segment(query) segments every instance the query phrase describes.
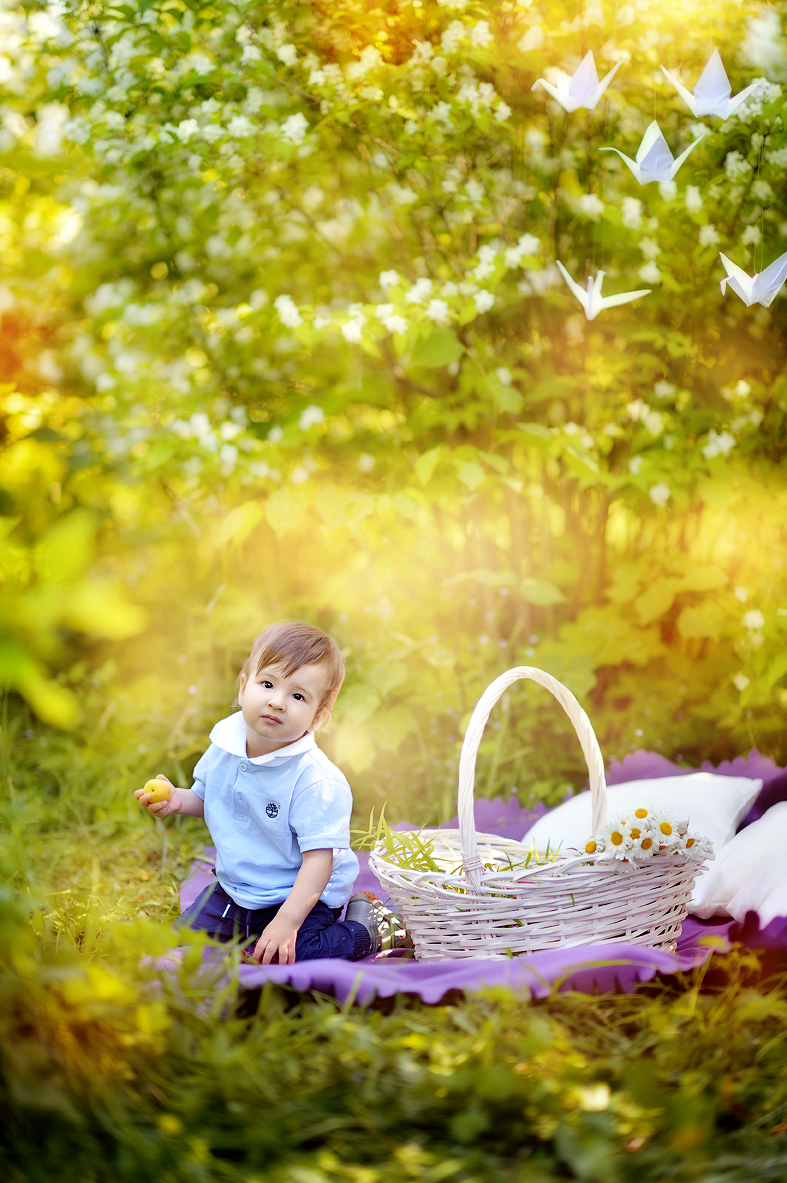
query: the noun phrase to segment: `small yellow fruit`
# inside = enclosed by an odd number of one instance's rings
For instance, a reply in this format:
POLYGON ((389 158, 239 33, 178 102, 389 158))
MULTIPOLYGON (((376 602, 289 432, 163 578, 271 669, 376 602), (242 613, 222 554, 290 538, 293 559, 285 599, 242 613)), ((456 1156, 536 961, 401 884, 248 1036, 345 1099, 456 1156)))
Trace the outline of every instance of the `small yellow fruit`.
POLYGON ((171 786, 165 781, 158 779, 152 779, 145 783, 143 791, 150 794, 151 799, 149 803, 156 803, 169 800, 172 794, 171 786))

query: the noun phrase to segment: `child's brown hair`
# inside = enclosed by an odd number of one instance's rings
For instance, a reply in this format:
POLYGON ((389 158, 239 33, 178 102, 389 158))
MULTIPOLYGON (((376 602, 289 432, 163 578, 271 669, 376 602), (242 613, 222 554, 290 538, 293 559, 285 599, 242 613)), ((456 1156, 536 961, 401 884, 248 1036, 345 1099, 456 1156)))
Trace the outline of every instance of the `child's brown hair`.
POLYGON ((344 680, 345 666, 337 642, 321 629, 302 621, 280 621, 264 628, 254 641, 251 651, 240 671, 240 676, 247 680, 267 665, 281 664, 284 668, 284 676, 288 677, 301 667, 311 665, 323 665, 326 670, 326 684, 317 711, 327 711, 326 722, 344 680))

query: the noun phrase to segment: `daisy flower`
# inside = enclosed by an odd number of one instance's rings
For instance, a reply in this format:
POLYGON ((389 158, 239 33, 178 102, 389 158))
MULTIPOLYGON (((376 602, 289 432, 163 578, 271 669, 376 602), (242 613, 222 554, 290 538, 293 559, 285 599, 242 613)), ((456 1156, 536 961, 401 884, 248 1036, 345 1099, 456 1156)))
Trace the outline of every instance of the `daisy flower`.
POLYGON ((625 819, 620 818, 608 824, 601 836, 604 847, 607 854, 619 859, 624 859, 628 857, 634 841, 631 836, 629 822, 625 819))
POLYGON ((644 830, 636 837, 632 836, 629 857, 638 861, 644 861, 651 858, 659 852, 658 840, 653 831, 649 830, 644 830))
POLYGON ((685 834, 685 849, 690 858, 699 862, 714 859, 713 846, 709 839, 701 835, 690 833, 685 834))
POLYGON ((678 820, 671 814, 664 812, 659 812, 654 814, 651 824, 652 831, 658 842, 659 848, 673 848, 680 840, 678 820))

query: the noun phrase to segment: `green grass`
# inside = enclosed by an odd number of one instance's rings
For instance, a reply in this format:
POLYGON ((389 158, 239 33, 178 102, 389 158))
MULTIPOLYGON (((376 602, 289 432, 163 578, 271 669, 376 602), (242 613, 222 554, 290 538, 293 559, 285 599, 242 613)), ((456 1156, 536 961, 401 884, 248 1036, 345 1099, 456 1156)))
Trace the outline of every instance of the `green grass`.
POLYGON ((500 989, 427 1007, 405 998, 364 1008, 269 987, 257 995, 238 995, 232 959, 218 973, 205 968, 199 936, 179 969, 156 970, 155 958, 171 947, 177 883, 206 840, 203 826, 186 818, 166 827, 137 811, 130 792, 148 765, 118 733, 101 741, 22 733, 20 721, 14 743, 5 746, 0 857, 6 888, 0 900, 0 1169, 9 1183, 165 1181, 234 1180, 292 1183, 512 1180, 582 1179, 624 1183, 666 1179, 723 1183, 787 1178, 787 981, 781 975, 766 980, 755 956, 744 950, 715 960, 712 974, 644 987, 636 996, 557 995, 539 1004, 500 989))

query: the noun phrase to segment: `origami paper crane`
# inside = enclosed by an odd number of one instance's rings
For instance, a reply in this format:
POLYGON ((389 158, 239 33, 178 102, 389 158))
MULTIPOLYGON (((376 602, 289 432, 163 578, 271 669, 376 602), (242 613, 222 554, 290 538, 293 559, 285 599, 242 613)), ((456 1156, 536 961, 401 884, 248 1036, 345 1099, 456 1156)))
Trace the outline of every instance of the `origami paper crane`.
POLYGON ((605 273, 600 269, 594 281, 592 277, 588 277, 586 290, 573 280, 561 262, 557 261, 557 266, 570 289, 582 306, 587 320, 591 321, 602 311, 607 308, 625 304, 650 293, 651 289, 646 289, 623 293, 612 296, 604 297, 600 294, 605 273))
POLYGON ((559 78, 556 86, 543 79, 538 79, 530 89, 544 88, 567 112, 572 112, 581 107, 592 110, 596 107, 620 66, 619 61, 600 83, 593 53, 588 51, 574 75, 570 76, 561 71, 557 71, 559 78))
POLYGON ((736 96, 731 98, 731 86, 718 51, 714 49, 708 62, 695 87, 693 95, 668 71, 662 66, 662 71, 679 93, 692 113, 696 118, 712 115, 726 121, 754 90, 763 88, 763 83, 756 82, 747 87, 736 96))
POLYGON ((653 182, 663 182, 672 181, 683 163, 704 136, 699 136, 679 157, 674 158, 656 120, 653 120, 646 130, 634 161, 615 147, 601 148, 600 151, 612 151, 618 154, 642 186, 653 182))
POLYGON ((768 307, 773 301, 787 279, 787 252, 778 258, 763 271, 750 276, 720 252, 720 257, 728 275, 720 280, 721 293, 725 295, 728 284, 748 307, 755 303, 768 307))

